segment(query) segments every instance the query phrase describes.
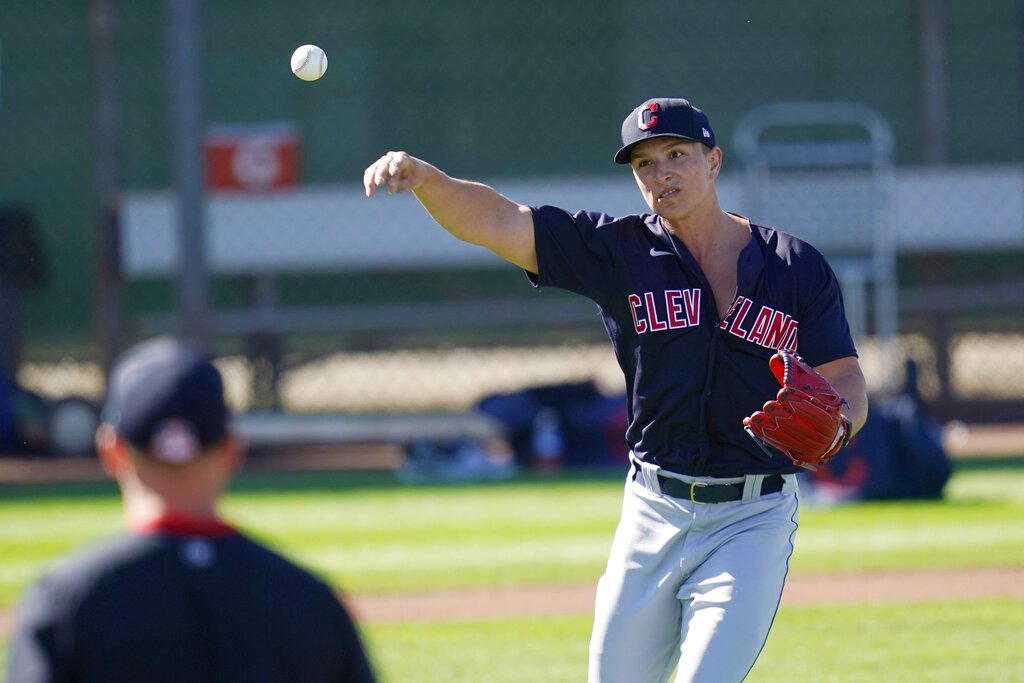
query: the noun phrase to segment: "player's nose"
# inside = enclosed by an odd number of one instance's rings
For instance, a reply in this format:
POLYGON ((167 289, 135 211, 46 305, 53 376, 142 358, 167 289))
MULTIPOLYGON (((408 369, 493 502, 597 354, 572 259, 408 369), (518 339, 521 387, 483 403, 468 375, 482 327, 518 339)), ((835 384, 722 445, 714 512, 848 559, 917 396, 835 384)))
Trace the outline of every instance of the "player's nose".
POLYGON ((659 159, 654 161, 654 167, 652 177, 656 179, 659 182, 669 182, 674 176, 674 172, 671 164, 666 160, 659 159))

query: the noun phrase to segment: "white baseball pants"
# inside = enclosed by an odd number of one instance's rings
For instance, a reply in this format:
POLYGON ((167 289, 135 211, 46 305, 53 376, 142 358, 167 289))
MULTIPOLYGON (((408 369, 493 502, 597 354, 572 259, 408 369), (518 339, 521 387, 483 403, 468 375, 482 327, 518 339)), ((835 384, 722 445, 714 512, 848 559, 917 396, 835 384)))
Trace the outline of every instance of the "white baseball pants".
POLYGON ((786 475, 782 492, 752 496, 749 483, 743 500, 720 503, 697 503, 661 495, 656 473, 690 482, 724 483, 744 480, 683 477, 645 465, 637 480, 627 479, 622 516, 614 537, 606 570, 599 582, 590 652, 589 683, 666 683, 676 669, 675 683, 739 683, 747 675, 764 645, 780 602, 797 524, 798 508, 796 475, 786 475))

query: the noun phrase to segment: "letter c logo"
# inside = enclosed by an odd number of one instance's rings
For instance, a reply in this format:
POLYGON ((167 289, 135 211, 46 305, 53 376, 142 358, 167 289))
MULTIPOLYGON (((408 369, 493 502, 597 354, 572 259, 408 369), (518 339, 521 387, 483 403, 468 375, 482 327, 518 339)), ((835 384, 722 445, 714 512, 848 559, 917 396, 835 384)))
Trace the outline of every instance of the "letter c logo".
POLYGON ((650 103, 638 112, 638 127, 642 130, 648 130, 657 125, 659 119, 656 114, 659 110, 659 105, 656 103, 650 103))

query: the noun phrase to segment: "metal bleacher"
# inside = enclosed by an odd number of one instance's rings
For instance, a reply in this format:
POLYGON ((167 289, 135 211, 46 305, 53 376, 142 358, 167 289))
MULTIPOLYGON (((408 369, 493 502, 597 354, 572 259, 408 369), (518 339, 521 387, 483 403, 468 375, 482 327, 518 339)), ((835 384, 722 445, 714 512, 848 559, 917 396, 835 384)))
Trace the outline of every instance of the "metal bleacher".
POLYGON ((891 348, 898 328, 898 296, 896 276, 896 244, 892 219, 893 165, 893 133, 887 121, 876 110, 855 102, 787 102, 759 106, 742 115, 734 130, 732 145, 745 166, 742 197, 744 210, 759 220, 808 240, 828 257, 839 279, 852 332, 859 343, 870 335, 880 342, 885 367, 895 362, 891 348))

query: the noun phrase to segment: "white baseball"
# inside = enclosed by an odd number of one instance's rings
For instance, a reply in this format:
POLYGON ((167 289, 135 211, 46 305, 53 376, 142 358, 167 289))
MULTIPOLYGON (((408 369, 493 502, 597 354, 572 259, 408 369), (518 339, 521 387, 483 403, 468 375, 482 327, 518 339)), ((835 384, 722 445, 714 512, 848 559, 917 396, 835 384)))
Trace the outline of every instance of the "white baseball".
POLYGON ((322 77, 328 67, 328 60, 324 51, 316 45, 309 44, 298 47, 292 54, 290 64, 292 72, 299 78, 305 81, 315 81, 322 77))

